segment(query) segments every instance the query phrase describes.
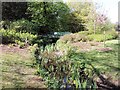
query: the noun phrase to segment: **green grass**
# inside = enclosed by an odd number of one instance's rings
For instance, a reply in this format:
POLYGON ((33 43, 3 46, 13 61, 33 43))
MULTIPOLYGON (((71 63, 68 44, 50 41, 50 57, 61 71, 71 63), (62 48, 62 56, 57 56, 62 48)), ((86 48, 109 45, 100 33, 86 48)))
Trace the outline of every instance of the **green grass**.
MULTIPOLYGON (((105 47, 108 47, 113 49, 109 51, 103 51, 93 50, 86 52, 77 52, 79 53, 74 56, 75 57, 74 59, 76 58, 83 59, 88 61, 103 74, 104 74, 112 79, 113 81, 116 80, 120 79, 120 69, 119 65, 120 61, 118 59, 118 54, 119 56, 118 52, 118 48, 120 45, 118 42, 118 40, 108 40, 110 41, 106 41, 105 44, 106 44, 105 47)), ((100 46, 102 47, 98 46, 100 47, 98 48, 104 48, 104 46, 100 46)), ((99 47, 97 46, 95 46, 97 47, 99 47)), ((80 48, 79 46, 78 48, 80 48)))
POLYGON ((116 43, 117 41, 114 40, 114 41, 115 42, 111 41, 106 42, 106 47, 110 47, 114 50, 110 51, 104 52, 94 51, 93 51, 86 53, 86 57, 89 61, 90 59, 90 61, 94 66, 100 70, 100 72, 106 74, 108 76, 109 76, 114 80, 118 80, 119 77, 120 79, 120 68, 118 64, 119 62, 120 64, 120 61, 118 59, 118 47, 120 44, 116 43))
POLYGON ((2 63, 2 82, 0 82, 2 84, 2 88, 24 88, 31 87, 33 88, 44 87, 44 85, 42 81, 39 81, 39 82, 35 80, 34 79, 34 78, 39 79, 41 79, 38 76, 34 75, 36 71, 36 69, 31 67, 33 66, 33 61, 34 59, 29 52, 25 55, 17 54, 19 53, 7 52, 2 52, 0 55, 0 59, 2 63))
MULTIPOLYGON (((33 80, 33 78, 37 78, 38 80, 38 76, 34 76, 36 69, 31 67, 33 65, 34 59, 30 53, 28 53, 25 55, 20 54, 11 52, 2 52, 0 55, 0 59, 2 63, 2 82, 0 82, 1 85, 2 83, 2 88, 20 88, 33 87, 31 88, 45 87, 43 83, 44 82, 38 81, 33 80)), ((100 72, 106 75, 111 77, 114 80, 118 80, 119 77, 120 79, 120 66, 119 68, 118 64, 120 61, 118 59, 118 46, 120 45, 117 40, 113 40, 111 41, 106 41, 106 47, 110 47, 114 50, 106 52, 93 51, 85 52, 84 53, 85 56, 94 66, 95 67, 100 70, 100 72)), ((76 56, 80 58, 83 58, 81 54, 80 55, 76 56)))

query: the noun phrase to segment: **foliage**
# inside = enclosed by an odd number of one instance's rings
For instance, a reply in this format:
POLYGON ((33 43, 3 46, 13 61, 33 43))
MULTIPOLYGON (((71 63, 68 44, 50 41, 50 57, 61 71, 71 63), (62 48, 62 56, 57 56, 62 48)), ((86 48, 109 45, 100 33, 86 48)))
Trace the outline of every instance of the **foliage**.
POLYGON ((2 2, 2 20, 11 20, 9 21, 17 20, 22 18, 26 18, 28 15, 25 14, 27 9, 27 2, 2 2))
POLYGON ((37 28, 38 26, 37 25, 26 19, 22 18, 23 19, 17 20, 12 21, 12 22, 7 20, 3 21, 0 22, 0 27, 6 29, 13 29, 17 31, 18 32, 22 32, 27 33, 25 32, 36 34, 36 32, 37 34, 36 29, 39 29, 37 28))
POLYGON ((40 32, 44 33, 50 30, 51 31, 63 31, 66 28, 66 23, 67 19, 66 21, 67 15, 66 17, 67 13, 68 15, 69 9, 66 4, 65 4, 61 2, 35 2, 33 3, 34 2, 28 4, 28 13, 31 13, 31 19, 32 17, 31 21, 36 24, 40 27, 40 30, 37 31, 40 32), (64 28, 63 30, 63 26, 64 28))
POLYGON ((58 41, 59 43, 59 41, 63 43, 66 43, 73 42, 74 36, 73 34, 69 34, 65 35, 61 37, 60 38, 58 41))
POLYGON ((111 21, 107 19, 107 20, 104 21, 104 24, 103 22, 101 23, 97 23, 96 30, 95 34, 96 32, 96 34, 100 34, 104 32, 105 30, 105 32, 116 31, 114 30, 115 26, 114 24, 110 22, 111 21))
POLYGON ((94 41, 103 42, 105 39, 105 41, 108 40, 115 39, 117 36, 118 35, 114 33, 112 34, 104 34, 106 35, 100 34, 94 34, 88 35, 88 37, 90 41, 94 41))
POLYGON ((35 26, 34 28, 35 25, 31 22, 27 20, 23 19, 15 21, 14 21, 10 23, 10 29, 13 29, 17 31, 18 32, 30 32, 28 33, 32 32, 30 33, 36 32, 34 30, 35 26))
POLYGON ((119 63, 118 59, 119 55, 118 50, 119 45, 120 45, 118 40, 110 40, 106 41, 106 47, 108 47, 112 48, 112 51, 104 52, 94 51, 86 52, 86 58, 90 60, 91 63, 95 66, 96 66, 96 68, 100 70, 100 72, 110 78, 110 81, 114 80, 118 80, 119 77, 120 79, 120 68, 118 64, 119 63))
POLYGON ((92 34, 94 32, 92 31, 81 31, 77 33, 81 35, 87 35, 85 36, 92 34))
MULTIPOLYGON (((19 3, 3 3, 3 19, 6 20, 7 21, 1 21, 0 26, 5 29, 0 29, 0 35, 1 33, 3 39, 2 43, 6 44, 10 43, 14 43, 19 44, 21 48, 25 46, 27 44, 32 45, 34 46, 29 47, 29 48, 36 59, 35 65, 36 64, 38 69, 37 72, 39 74, 43 77, 46 82, 48 87, 51 88, 87 88, 96 89, 96 84, 93 80, 96 72, 96 70, 91 63, 93 59, 94 63, 98 61, 98 62, 102 60, 107 60, 109 55, 113 60, 116 59, 116 55, 115 51, 104 53, 97 52, 81 53, 76 53, 76 48, 74 48, 69 44, 73 43, 78 42, 96 41, 101 42, 106 40, 113 39, 118 37, 118 34, 113 30, 114 26, 109 20, 107 20, 105 15, 97 13, 95 9, 95 5, 91 2, 82 2, 71 4, 72 3, 66 4, 62 2, 30 2, 27 7, 25 2, 23 6, 22 2, 20 5, 22 5, 17 7, 15 6, 19 3), (52 32, 55 31, 69 31, 73 32, 72 34, 68 34, 63 36, 58 40, 56 45, 45 45, 52 41, 47 39, 49 38, 44 38, 38 37, 33 34, 39 34, 37 35, 43 34, 47 32, 52 32), (28 15, 30 15, 30 20, 26 19, 20 19, 26 17, 25 13, 26 11, 26 6, 28 15), (44 47, 38 48, 39 45, 40 47, 42 42, 44 47), (20 15, 19 11, 23 11, 20 15), (104 30, 107 33, 103 34, 104 30), (102 56, 106 57, 104 58, 100 57, 102 56), (21 7, 24 6, 25 4, 25 8, 21 7), (8 22, 6 19, 10 20, 8 22)), ((114 68, 118 69, 120 68, 116 67, 114 68)), ((100 64, 98 63, 97 63, 93 65, 100 64)), ((106 67, 101 69, 106 69, 106 67)), ((107 62, 110 60, 106 61, 107 62)))
POLYGON ((77 32, 79 31, 90 30, 92 29, 93 31, 94 23, 95 18, 96 19, 94 15, 92 14, 96 14, 95 9, 94 11, 95 7, 96 6, 92 3, 94 2, 89 2, 85 1, 87 2, 68 2, 67 4, 71 10, 72 14, 75 15, 75 19, 76 20, 72 19, 73 23, 73 28, 75 26, 75 29, 78 29, 77 32), (76 23, 76 27, 74 24, 76 23))
POLYGON ((73 12, 69 14, 71 15, 67 17, 70 19, 68 19, 68 23, 69 31, 71 31, 73 33, 81 31, 84 31, 86 28, 84 24, 83 19, 79 17, 79 19, 76 14, 76 13, 73 12))
MULTIPOLYGON (((97 5, 96 5, 92 2, 70 2, 65 3, 61 2, 54 2, 50 1, 52 2, 25 2, 27 3, 19 2, 3 2, 3 14, 2 12, 3 20, 6 20, 13 21, 11 25, 12 28, 10 29, 16 29, 22 31, 35 33, 42 34, 47 32, 56 31, 69 31, 74 33, 77 32, 87 30, 94 33, 95 34, 101 33, 101 32, 110 30, 114 28, 114 26, 106 16, 102 13, 98 13, 97 10, 97 5), (27 8, 27 12, 26 10, 27 8), (23 18, 25 19, 22 19, 23 18)), ((8 30, 8 27, 7 28, 8 30)))
POLYGON ((87 38, 86 35, 77 33, 73 33, 75 34, 68 34, 61 37, 60 38, 57 42, 66 43, 73 43, 81 41, 85 42, 86 40, 87 42, 87 38))
POLYGON ((74 50, 75 52, 76 48, 72 48, 74 47, 68 42, 66 44, 59 41, 58 40, 56 44, 56 48, 59 52, 58 51, 58 56, 59 54, 62 55, 67 55, 69 52, 69 50, 74 50))
POLYGON ((4 21, 0 21, 0 28, 9 29, 10 27, 10 21, 6 20, 4 21))
POLYGON ((29 33, 26 33, 16 32, 16 30, 6 30, 2 29, 1 28, 0 33, 2 36, 2 43, 6 43, 4 44, 11 43, 17 43, 23 45, 24 42, 25 45, 25 43, 32 44, 32 42, 33 42, 36 37, 37 39, 37 36, 29 33), (23 42, 23 43, 19 43, 22 42, 23 42))
POLYGON ((117 32, 113 29, 110 31, 106 31, 106 33, 112 35, 113 39, 119 38, 117 37, 119 36, 118 32, 117 32))
POLYGON ((106 31, 105 35, 102 31, 102 33, 94 34, 93 35, 93 31, 83 31, 76 33, 72 34, 68 34, 61 37, 60 38, 57 42, 60 42, 65 44, 68 43, 82 42, 93 41, 103 42, 105 40, 106 41, 107 40, 116 39, 118 37, 118 33, 113 29, 114 30, 109 31, 111 30, 106 31))
POLYGON ((40 52, 40 57, 42 58, 38 60, 40 60, 40 63, 38 63, 38 73, 43 77, 47 84, 48 88, 89 88, 94 89, 92 88, 97 88, 97 86, 95 86, 95 82, 93 80, 95 73, 94 69, 91 65, 87 60, 84 53, 75 53, 75 51, 71 50, 69 50, 67 54, 62 56, 58 56, 54 53, 57 51, 55 47, 53 46, 46 46, 46 48, 40 52))
MULTIPOLYGON (((100 75, 99 70, 102 72, 102 74, 109 74, 110 76, 110 72, 113 70, 115 72, 111 74, 118 77, 119 75, 117 71, 119 70, 117 63, 117 58, 118 54, 116 51, 119 45, 114 45, 112 44, 113 51, 103 52, 93 51, 82 53, 77 53, 73 50, 75 49, 69 48, 69 49, 67 54, 59 55, 61 56, 56 55, 56 53, 58 50, 58 48, 53 46, 54 45, 50 46, 50 45, 45 48, 44 50, 40 49, 40 55, 41 59, 39 59, 40 62, 38 68, 38 73, 43 77, 46 82, 47 86, 50 88, 86 88, 94 87, 95 90, 97 87, 94 82, 95 81, 91 81, 94 79, 96 80, 97 78, 95 74, 100 75), (112 63, 107 61, 111 61, 112 60, 113 65, 107 65, 107 63, 112 63), (100 70, 95 69, 93 66, 94 65, 100 70), (108 57, 112 57, 110 58, 108 60, 108 57), (80 74, 82 72, 85 74, 80 74), (113 68, 114 67, 116 68, 113 68)), ((111 46, 111 45, 106 45, 111 47, 111 46)))
POLYGON ((38 48, 38 45, 36 44, 32 45, 34 46, 29 46, 28 48, 32 54, 33 56, 35 52, 38 48))

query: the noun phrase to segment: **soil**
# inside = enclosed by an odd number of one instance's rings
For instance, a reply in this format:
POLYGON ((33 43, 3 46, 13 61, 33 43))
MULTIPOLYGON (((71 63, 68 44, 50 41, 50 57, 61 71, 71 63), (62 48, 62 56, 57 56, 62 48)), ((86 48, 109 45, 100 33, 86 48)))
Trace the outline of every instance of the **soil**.
POLYGON ((102 52, 111 51, 113 49, 109 47, 104 47, 104 43, 102 42, 78 42, 70 44, 75 47, 80 48, 80 51, 87 51, 96 50, 102 52))
POLYGON ((26 55, 24 54, 28 53, 28 49, 27 48, 21 49, 23 48, 19 48, 19 46, 11 46, 13 45, 10 46, 1 44, 0 47, 1 52, 4 52, 2 53, 6 52, 10 53, 9 52, 17 53, 22 55, 26 55))

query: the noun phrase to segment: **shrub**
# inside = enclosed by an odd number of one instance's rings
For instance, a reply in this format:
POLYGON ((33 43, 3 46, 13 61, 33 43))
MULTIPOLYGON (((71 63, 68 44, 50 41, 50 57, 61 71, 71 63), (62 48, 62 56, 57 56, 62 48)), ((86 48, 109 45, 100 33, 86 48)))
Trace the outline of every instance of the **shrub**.
POLYGON ((72 34, 68 34, 61 37, 60 38, 57 42, 60 42, 65 44, 68 43, 82 42, 90 41, 94 41, 103 42, 104 40, 108 40, 117 38, 118 36, 117 32, 114 31, 116 30, 112 30, 110 31, 106 31, 106 32, 105 36, 102 32, 102 34, 91 34, 94 32, 90 31, 83 31, 76 33, 72 34))
POLYGON ((20 48, 22 48, 26 45, 25 44, 24 42, 16 41, 15 40, 16 44, 18 44, 20 48))
POLYGON ((73 46, 69 43, 67 43, 65 44, 58 41, 57 41, 56 45, 56 49, 64 54, 66 54, 70 51, 69 50, 73 49, 72 50, 76 50, 75 46, 74 49, 73 46))
POLYGON ((0 33, 2 36, 2 42, 5 43, 14 43, 15 41, 15 37, 16 39, 15 35, 15 33, 16 35, 15 30, 6 30, 2 29, 1 28, 0 33))
MULTIPOLYGON (((38 36, 28 33, 15 32, 17 31, 15 30, 6 30, 2 29, 1 28, 0 33, 2 36, 2 43, 6 44, 11 43, 15 43, 20 44, 20 42, 31 44, 32 44, 32 43, 37 37, 38 36)), ((21 45, 23 45, 22 43, 21 45)))
POLYGON ((86 35, 77 33, 78 34, 73 35, 75 36, 74 42, 80 42, 78 41, 86 42, 88 40, 86 35))
POLYGON ((94 31, 82 31, 78 32, 80 35, 89 35, 94 33, 94 31))
POLYGON ((33 40, 37 38, 37 36, 29 33, 23 33, 20 32, 16 33, 16 38, 17 36, 19 41, 29 43, 27 44, 32 44, 33 40))
POLYGON ((55 54, 56 50, 57 52, 56 47, 52 46, 47 46, 45 49, 40 52, 40 57, 42 58, 38 61, 40 61, 38 68, 38 73, 43 77, 47 84, 48 88, 92 88, 90 89, 96 88, 96 85, 93 79, 95 72, 93 67, 87 60, 84 53, 75 53, 74 50, 69 50, 69 52, 65 55, 59 57, 55 54))
POLYGON ((104 35, 100 34, 90 34, 92 35, 88 35, 89 41, 96 41, 101 42, 99 41, 104 41, 104 35))
POLYGON ((35 33, 34 29, 33 31, 35 25, 31 22, 27 20, 23 19, 22 19, 20 20, 19 20, 11 22, 10 27, 10 29, 13 29, 17 31, 17 32, 21 32, 19 31, 24 32, 30 32, 35 33))
POLYGON ((88 40, 86 35, 77 33, 73 33, 75 34, 68 34, 61 37, 58 41, 58 42, 65 43, 73 43, 81 41, 84 42, 88 40))
POLYGON ((67 34, 65 35, 60 37, 59 41, 63 43, 73 42, 74 37, 75 39, 74 34, 67 34))
POLYGON ((89 39, 89 41, 98 41, 98 42, 102 42, 106 40, 111 40, 111 39, 115 39, 117 37, 117 35, 111 32, 111 33, 106 33, 105 35, 104 34, 91 34, 91 35, 88 35, 88 39, 89 39), (112 34, 111 34, 112 33, 112 34))
POLYGON ((118 38, 118 34, 114 29, 110 31, 105 32, 113 37, 111 38, 114 39, 118 38))
POLYGON ((6 20, 7 21, 0 21, 0 28, 9 29, 10 27, 10 21, 6 20))

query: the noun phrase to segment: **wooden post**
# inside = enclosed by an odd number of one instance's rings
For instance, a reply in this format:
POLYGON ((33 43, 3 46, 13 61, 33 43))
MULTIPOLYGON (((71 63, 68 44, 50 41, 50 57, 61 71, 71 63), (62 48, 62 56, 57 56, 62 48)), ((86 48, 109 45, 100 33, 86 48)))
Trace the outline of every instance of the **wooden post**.
POLYGON ((104 31, 104 48, 105 46, 105 42, 106 38, 105 33, 106 35, 105 29, 104 31))
POLYGON ((96 32, 96 21, 94 19, 94 35, 96 32))

